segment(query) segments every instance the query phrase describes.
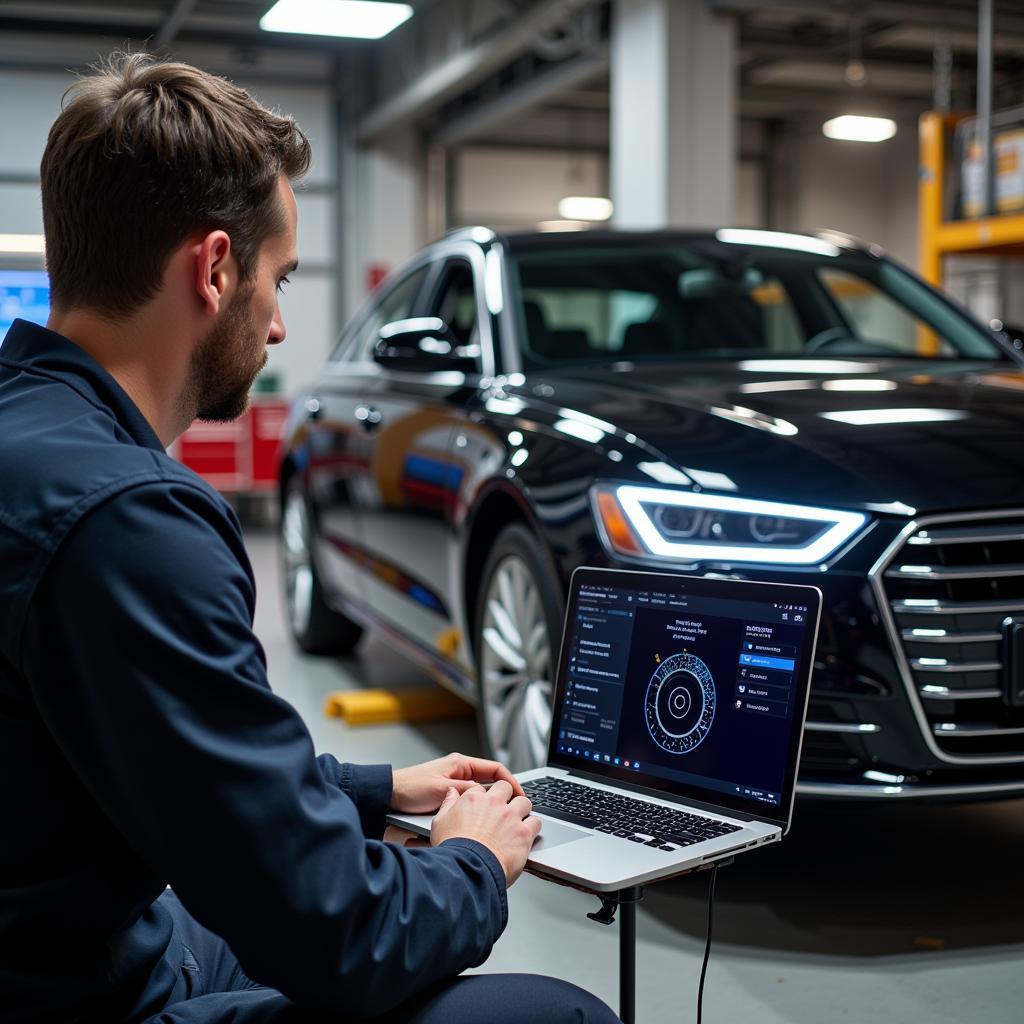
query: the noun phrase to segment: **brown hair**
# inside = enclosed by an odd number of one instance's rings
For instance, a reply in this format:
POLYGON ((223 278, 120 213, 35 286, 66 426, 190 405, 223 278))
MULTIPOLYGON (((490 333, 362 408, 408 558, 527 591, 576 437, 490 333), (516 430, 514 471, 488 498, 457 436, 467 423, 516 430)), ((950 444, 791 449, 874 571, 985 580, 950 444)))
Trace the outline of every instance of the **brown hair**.
POLYGON ((155 295, 172 252, 193 234, 218 229, 228 232, 243 280, 252 275, 261 241, 285 227, 276 184, 281 173, 296 179, 308 169, 311 153, 308 140, 290 117, 282 117, 262 107, 245 91, 226 80, 185 64, 161 61, 147 54, 114 54, 68 90, 62 110, 51 129, 41 165, 42 204, 52 305, 61 310, 84 306, 114 317, 128 315, 155 295))

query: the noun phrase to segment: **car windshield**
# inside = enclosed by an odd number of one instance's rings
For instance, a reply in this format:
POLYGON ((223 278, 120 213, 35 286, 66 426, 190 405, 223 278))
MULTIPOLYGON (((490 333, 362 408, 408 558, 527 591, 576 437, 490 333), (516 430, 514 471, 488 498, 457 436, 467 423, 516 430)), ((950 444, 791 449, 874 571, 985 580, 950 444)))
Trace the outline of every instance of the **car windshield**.
POLYGON ((1007 357, 984 328, 961 313, 896 264, 862 251, 848 250, 816 238, 798 236, 798 243, 819 251, 730 243, 717 236, 653 246, 596 241, 511 252, 510 277, 526 369, 566 363, 677 360, 813 359, 833 357, 999 360, 1007 357))

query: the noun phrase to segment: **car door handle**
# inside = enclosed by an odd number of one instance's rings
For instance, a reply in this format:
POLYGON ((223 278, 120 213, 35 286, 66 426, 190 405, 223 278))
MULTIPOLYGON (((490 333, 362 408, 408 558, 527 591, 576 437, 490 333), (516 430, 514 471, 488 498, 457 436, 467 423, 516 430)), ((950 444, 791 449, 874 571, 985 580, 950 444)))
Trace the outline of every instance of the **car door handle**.
POLYGON ((360 405, 355 409, 355 417, 363 426, 365 430, 370 431, 374 430, 381 422, 383 417, 381 412, 376 407, 360 405))

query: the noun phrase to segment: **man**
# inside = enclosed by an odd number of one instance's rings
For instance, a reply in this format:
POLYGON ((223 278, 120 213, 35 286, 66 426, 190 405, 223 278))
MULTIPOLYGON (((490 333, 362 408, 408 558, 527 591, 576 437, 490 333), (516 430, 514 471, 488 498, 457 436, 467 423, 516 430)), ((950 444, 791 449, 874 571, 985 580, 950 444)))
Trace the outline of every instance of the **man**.
POLYGON ((290 184, 310 163, 309 143, 291 120, 262 109, 244 90, 190 67, 138 55, 117 58, 78 84, 52 128, 40 170, 53 312, 46 329, 18 320, 0 348, 0 875, 0 1022, 237 1022, 384 1018, 389 1021, 609 1021, 608 1008, 578 989, 548 978, 456 975, 483 961, 506 923, 506 899, 539 826, 521 789, 504 766, 455 754, 414 768, 357 767, 315 754, 297 713, 269 691, 261 647, 253 634, 254 583, 236 518, 221 497, 163 451, 197 417, 229 419, 241 414, 267 348, 286 337, 276 293, 295 265, 296 207, 290 184), (381 841, 386 810, 429 811, 441 805, 429 848, 411 849, 381 841))

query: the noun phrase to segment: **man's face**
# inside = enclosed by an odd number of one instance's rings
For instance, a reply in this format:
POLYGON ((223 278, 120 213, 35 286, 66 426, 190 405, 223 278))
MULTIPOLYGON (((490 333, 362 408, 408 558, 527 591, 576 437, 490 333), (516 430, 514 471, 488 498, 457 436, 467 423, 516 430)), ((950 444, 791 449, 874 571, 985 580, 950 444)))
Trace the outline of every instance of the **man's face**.
POLYGON ((280 288, 286 277, 296 266, 296 204, 290 187, 283 175, 279 182, 279 196, 283 207, 285 230, 267 237, 260 246, 255 274, 240 285, 228 308, 196 349, 192 358, 190 389, 196 401, 198 419, 225 421, 235 420, 247 410, 251 386, 268 360, 266 345, 279 343, 285 339, 285 330, 278 303, 280 288))

